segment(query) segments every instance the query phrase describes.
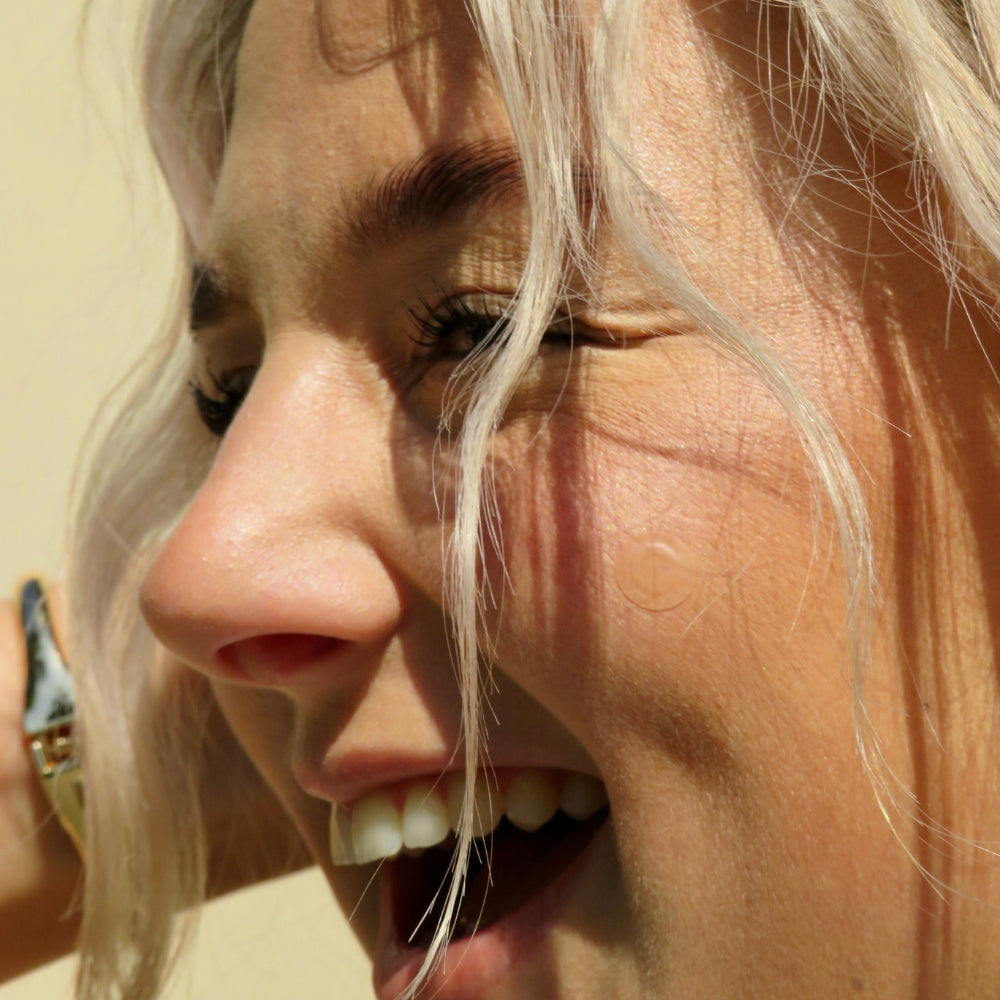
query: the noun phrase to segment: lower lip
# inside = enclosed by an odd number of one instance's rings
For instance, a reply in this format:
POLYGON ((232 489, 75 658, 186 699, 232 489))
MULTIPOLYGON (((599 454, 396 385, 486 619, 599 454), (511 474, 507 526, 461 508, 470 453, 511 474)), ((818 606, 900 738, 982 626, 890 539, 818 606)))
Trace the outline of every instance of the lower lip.
MULTIPOLYGON (((509 985, 515 973, 520 978, 532 956, 545 942, 546 933, 554 926, 570 901, 574 886, 584 879, 600 848, 599 844, 609 835, 610 825, 607 819, 580 855, 541 892, 488 927, 447 946, 437 967, 424 983, 421 993, 445 1000, 485 1000, 491 989, 509 985)), ((428 953, 424 950, 409 947, 397 938, 390 891, 384 880, 381 888, 380 925, 375 955, 374 984, 379 1000, 395 1000, 417 975, 428 953)))

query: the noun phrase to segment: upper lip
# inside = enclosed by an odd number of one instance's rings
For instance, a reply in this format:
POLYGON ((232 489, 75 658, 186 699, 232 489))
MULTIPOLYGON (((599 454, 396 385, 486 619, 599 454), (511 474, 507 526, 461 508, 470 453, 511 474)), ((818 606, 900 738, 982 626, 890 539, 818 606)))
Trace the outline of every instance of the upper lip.
MULTIPOLYGON (((293 729, 290 759, 291 774, 298 786, 312 798, 347 806, 374 792, 419 780, 433 782, 466 769, 464 746, 455 747, 456 732, 433 733, 423 724, 408 745, 405 724, 373 731, 369 723, 358 726, 338 715, 341 724, 332 729, 330 717, 323 711, 300 718, 293 729)), ((480 768, 486 771, 535 768, 556 771, 583 773, 604 780, 590 756, 571 736, 552 731, 551 736, 529 739, 515 726, 515 732, 506 733, 502 727, 490 735, 488 761, 480 768)))
MULTIPOLYGON (((356 802, 370 793, 417 780, 436 782, 452 773, 465 771, 464 757, 460 751, 452 754, 433 753, 404 755, 397 751, 364 750, 337 754, 328 754, 319 761, 310 762, 301 757, 293 761, 292 770, 297 784, 308 794, 316 798, 340 805, 356 802)), ((600 779, 594 768, 583 769, 569 765, 564 761, 544 760, 526 754, 512 753, 492 757, 484 770, 493 771, 537 768, 589 774, 600 779)))
POLYGON ((458 755, 428 754, 403 755, 398 752, 366 751, 328 757, 317 763, 308 763, 300 758, 293 763, 292 768, 296 782, 305 792, 317 798, 341 805, 357 801, 371 792, 418 779, 437 780, 451 772, 463 770, 463 761, 458 755))

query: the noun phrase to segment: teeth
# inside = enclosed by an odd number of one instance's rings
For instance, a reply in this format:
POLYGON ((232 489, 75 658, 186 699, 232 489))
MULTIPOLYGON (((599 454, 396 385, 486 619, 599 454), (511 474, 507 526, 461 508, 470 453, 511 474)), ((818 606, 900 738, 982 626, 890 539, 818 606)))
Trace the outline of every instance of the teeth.
POLYGON ((403 846, 400 817, 399 813, 386 793, 376 792, 364 798, 355 804, 352 816, 352 841, 356 864, 363 864, 382 858, 396 856, 403 846))
MULTIPOLYGON (((412 856, 419 856, 423 849, 441 844, 458 828, 465 792, 465 773, 450 774, 443 789, 423 780, 407 786, 401 811, 387 792, 379 791, 363 797, 350 808, 335 806, 331 818, 330 847, 331 861, 338 866, 369 863, 384 858, 391 858, 403 851, 412 856)), ((585 820, 608 804, 604 784, 595 778, 575 773, 567 775, 561 782, 550 772, 527 769, 515 773, 502 793, 483 773, 477 774, 473 798, 472 834, 476 837, 485 837, 495 829, 504 815, 519 829, 531 832, 545 825, 559 809, 574 820, 585 820)))
POLYGON ((525 771, 517 773, 509 784, 506 794, 506 814, 511 823, 523 830, 530 832, 538 829, 545 824, 553 817, 559 806, 559 797, 554 784, 547 775, 536 771, 525 771))
MULTIPOLYGON (((477 774, 473 799, 472 833, 473 837, 484 837, 495 829, 503 815, 503 797, 498 789, 490 786, 483 774, 477 774)), ((458 830, 465 793, 465 774, 457 773, 450 776, 448 783, 448 818, 452 829, 458 830)))
POLYGON ((452 829, 456 829, 460 820, 464 800, 465 778, 464 773, 456 773, 449 776, 447 783, 447 813, 449 823, 452 829))
POLYGON ((402 843, 408 849, 424 848, 436 845, 447 837, 451 829, 447 809, 430 784, 420 783, 411 787, 407 790, 402 819, 402 843))
POLYGON ((574 772, 567 777, 560 796, 559 807, 569 817, 579 821, 586 819, 608 804, 608 800, 606 790, 602 782, 595 778, 574 772))

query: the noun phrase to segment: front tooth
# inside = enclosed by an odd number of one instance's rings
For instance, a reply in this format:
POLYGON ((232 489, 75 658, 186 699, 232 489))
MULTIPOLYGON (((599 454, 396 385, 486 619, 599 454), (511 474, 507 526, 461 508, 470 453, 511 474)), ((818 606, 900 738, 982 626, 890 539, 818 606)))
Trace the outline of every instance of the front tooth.
POLYGON ((559 807, 570 818, 580 821, 585 820, 608 804, 607 792, 602 782, 596 778, 576 773, 567 777, 560 796, 559 807))
POLYGON ((451 828, 457 831, 461 816, 464 799, 465 783, 465 775, 461 773, 454 773, 447 779, 447 808, 448 818, 451 828))
POLYGON ((334 865, 343 866, 355 864, 351 826, 351 817, 343 808, 335 804, 332 809, 330 833, 330 843, 331 859, 334 865))
MULTIPOLYGON (((495 829, 503 815, 503 799, 498 789, 490 787, 484 775, 480 773, 476 776, 473 802, 472 833, 473 837, 484 837, 495 829)), ((457 772, 448 779, 448 816, 451 827, 457 831, 465 795, 465 775, 457 772)))
POLYGON ((399 812, 386 793, 376 792, 360 800, 354 806, 351 825, 352 841, 355 863, 364 864, 380 859, 396 856, 403 846, 399 812))
POLYGON ((418 784, 409 788, 407 792, 402 815, 402 843, 408 849, 433 847, 446 839, 450 831, 448 812, 445 804, 430 784, 418 784))
POLYGON ((503 816, 504 810, 503 798, 499 790, 495 787, 491 788, 485 777, 479 773, 476 779, 474 798, 474 811, 472 825, 472 836, 477 837, 484 837, 495 829, 503 816))
POLYGON ((542 772, 530 770, 517 773, 510 782, 506 791, 506 805, 505 812, 511 823, 520 829, 529 832, 535 831, 544 825, 553 817, 559 806, 559 796, 553 782, 542 772))

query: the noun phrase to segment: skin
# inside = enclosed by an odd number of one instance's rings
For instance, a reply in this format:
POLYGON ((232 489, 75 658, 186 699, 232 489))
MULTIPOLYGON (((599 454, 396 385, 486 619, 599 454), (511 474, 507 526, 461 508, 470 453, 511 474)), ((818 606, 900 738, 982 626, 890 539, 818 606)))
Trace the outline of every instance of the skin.
MULTIPOLYGON (((984 997, 1000 979, 993 907, 995 866, 987 853, 918 825, 914 811, 968 840, 997 840, 995 645, 997 574, 982 553, 996 550, 996 386, 965 317, 951 311, 945 282, 897 232, 873 218, 867 198, 832 180, 810 180, 787 215, 772 112, 753 96, 755 20, 738 7, 704 15, 668 0, 650 17, 638 107, 637 165, 699 235, 691 270, 728 288, 832 418, 859 473, 871 512, 879 590, 864 699, 894 784, 875 783, 856 746, 853 683, 843 635, 844 576, 828 510, 817 502, 806 459, 786 416, 751 373, 709 346, 604 243, 605 274, 575 318, 584 332, 573 352, 553 336, 519 389, 492 446, 504 543, 484 568, 498 588, 501 555, 508 575, 501 618, 486 623, 497 647, 489 752, 495 767, 543 766, 597 773, 608 787, 612 821, 544 941, 491 982, 463 988, 457 975, 443 997, 984 997), (663 611, 642 608, 619 587, 620 552, 648 533, 675 539, 698 570, 689 598, 663 611)), ((209 370, 259 363, 253 388, 221 443, 212 471, 145 581, 142 607, 157 635, 180 659, 206 674, 236 734, 283 802, 346 907, 354 911, 369 873, 333 869, 327 850, 330 803, 452 767, 459 707, 442 612, 442 549, 451 525, 434 504, 434 474, 448 478, 449 447, 434 456, 442 394, 455 359, 418 362, 408 313, 425 295, 513 291, 526 247, 525 211, 509 204, 360 253, 323 206, 437 144, 508 136, 504 109, 461 8, 410 8, 400 46, 377 7, 366 15, 344 0, 313 6, 259 0, 246 30, 225 164, 199 253, 230 281, 227 313, 198 337, 209 370)), ((909 212, 905 174, 887 158, 879 193, 901 213, 909 212)), ((857 170, 847 138, 830 129, 821 149, 829 163, 857 170)), ((375 893, 367 893, 354 921, 373 948, 375 893)))

